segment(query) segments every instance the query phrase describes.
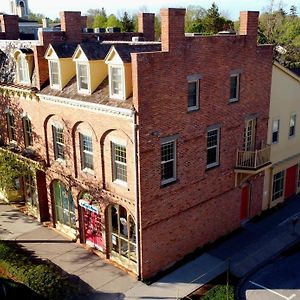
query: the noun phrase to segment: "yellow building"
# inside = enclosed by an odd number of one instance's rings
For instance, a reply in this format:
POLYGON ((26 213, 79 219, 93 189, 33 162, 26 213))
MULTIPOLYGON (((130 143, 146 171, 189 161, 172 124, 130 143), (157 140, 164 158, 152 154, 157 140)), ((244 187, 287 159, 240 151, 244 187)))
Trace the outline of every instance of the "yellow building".
POLYGON ((272 167, 267 170, 264 185, 263 210, 270 208, 290 197, 294 195, 300 191, 300 108, 300 77, 278 63, 274 61, 272 73, 272 81, 269 120, 268 133, 268 142, 271 146, 271 157, 272 167))

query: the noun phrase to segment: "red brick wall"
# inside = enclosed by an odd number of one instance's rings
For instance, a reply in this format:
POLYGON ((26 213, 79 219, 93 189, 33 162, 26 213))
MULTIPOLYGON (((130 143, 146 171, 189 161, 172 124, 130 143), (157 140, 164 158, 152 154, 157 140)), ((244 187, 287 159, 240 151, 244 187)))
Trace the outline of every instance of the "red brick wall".
POLYGON ((143 33, 143 35, 146 41, 154 41, 155 37, 155 32, 154 28, 155 20, 155 14, 149 13, 140 13, 138 16, 138 31, 141 33, 143 33))
POLYGON ((5 39, 10 40, 15 40, 19 38, 19 17, 14 15, 0 15, 0 19, 1 29, 2 32, 5 32, 5 39))
MULTIPOLYGON (((162 23, 166 25, 169 18, 173 23, 169 25, 169 33, 162 36, 163 48, 171 51, 163 53, 143 54, 133 55, 134 102, 138 112, 139 134, 140 202, 142 234, 142 278, 153 276, 156 272, 169 266, 197 248, 239 227, 241 189, 235 187, 235 176, 234 169, 237 149, 242 149, 245 118, 254 113, 257 117, 257 130, 256 145, 267 138, 267 132, 272 62, 272 47, 256 47, 256 41, 246 36, 238 36, 184 37, 182 30, 182 10, 176 11, 162 12, 162 23), (160 137, 178 134, 177 149, 177 182, 164 188, 160 188, 160 137), (221 127, 220 154, 220 166, 206 171, 206 137, 207 127, 219 123, 221 127), (201 73, 200 92, 200 111, 187 113, 187 76, 201 73), (230 73, 234 70, 241 70, 240 101, 236 103, 229 103, 230 73)), ((260 177, 252 182, 252 215, 260 213, 263 181, 260 177)))

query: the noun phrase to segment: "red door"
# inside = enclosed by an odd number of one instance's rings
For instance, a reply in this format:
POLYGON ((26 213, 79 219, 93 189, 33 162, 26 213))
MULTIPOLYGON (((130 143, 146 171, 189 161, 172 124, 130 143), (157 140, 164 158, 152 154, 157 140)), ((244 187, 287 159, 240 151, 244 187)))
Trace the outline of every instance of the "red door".
POLYGON ((286 172, 285 190, 285 195, 284 193, 285 198, 288 198, 296 194, 296 187, 297 169, 297 165, 296 165, 287 169, 286 172))
POLYGON ((240 216, 240 220, 243 221, 247 219, 248 219, 249 215, 249 206, 250 190, 249 185, 247 185, 242 188, 241 199, 240 216))
POLYGON ((83 208, 82 207, 83 211, 84 223, 85 235, 85 239, 87 244, 98 249, 103 250, 102 228, 101 223, 101 219, 99 214, 83 208))

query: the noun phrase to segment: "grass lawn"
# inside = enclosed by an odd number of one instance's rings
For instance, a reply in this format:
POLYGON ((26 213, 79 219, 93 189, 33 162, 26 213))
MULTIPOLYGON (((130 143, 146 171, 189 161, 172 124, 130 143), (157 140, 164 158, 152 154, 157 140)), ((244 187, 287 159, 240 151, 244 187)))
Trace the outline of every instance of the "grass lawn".
POLYGON ((0 299, 6 300, 15 299, 30 300, 47 299, 52 300, 77 299, 84 298, 84 296, 91 292, 90 288, 88 287, 76 277, 65 273, 57 267, 50 263, 43 261, 32 256, 32 253, 27 253, 17 244, 0 241, 0 299))

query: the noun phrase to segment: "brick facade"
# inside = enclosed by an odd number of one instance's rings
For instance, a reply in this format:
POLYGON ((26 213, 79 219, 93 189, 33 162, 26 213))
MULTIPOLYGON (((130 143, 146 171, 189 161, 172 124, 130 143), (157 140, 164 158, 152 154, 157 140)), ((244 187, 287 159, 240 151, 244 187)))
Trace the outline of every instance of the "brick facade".
MULTIPOLYGON (((139 33, 88 34, 82 33, 84 19, 79 12, 62 12, 62 32, 40 32, 39 44, 33 43, 25 46, 32 49, 34 54, 34 72, 35 84, 30 88, 6 82, 0 86, 2 104, 0 110, 1 124, 6 124, 5 113, 7 107, 14 111, 18 125, 17 141, 20 148, 24 147, 24 135, 21 116, 24 111, 31 118, 33 127, 34 149, 46 165, 45 173, 37 172, 40 217, 42 221, 49 220, 52 226, 57 226, 53 186, 56 181, 62 182, 72 194, 76 209, 76 231, 72 237, 78 241, 84 242, 82 209, 78 205, 82 192, 87 191, 97 200, 104 229, 104 256, 109 256, 110 239, 108 226, 111 221, 108 208, 113 204, 120 204, 138 224, 138 236, 140 252, 140 266, 138 271, 123 265, 146 279, 167 268, 198 248, 240 227, 241 186, 236 186, 235 175, 236 151, 243 148, 244 122, 251 116, 257 118, 256 145, 260 145, 267 137, 272 60, 272 48, 268 46, 257 46, 256 41, 258 14, 254 12, 241 12, 241 35, 184 36, 184 9, 167 9, 161 11, 162 23, 162 51, 131 54, 133 98, 125 101, 127 113, 122 115, 116 108, 106 111, 72 103, 72 99, 47 95, 44 89, 49 83, 48 63, 44 57, 48 44, 60 42, 80 42, 95 39, 129 40, 134 36, 141 35, 147 40, 154 39, 154 14, 143 14, 139 15, 139 33), (160 140, 169 136, 176 136, 177 181, 161 187, 161 157, 160 140), (112 144, 116 141, 126 145, 127 185, 118 185, 113 181, 112 156, 112 144), (216 124, 220 129, 220 165, 210 169, 206 169, 207 139, 207 129, 216 124), (95 169, 92 173, 84 172, 81 167, 81 149, 79 133, 88 133, 92 138, 95 169), (188 77, 196 74, 200 79, 200 108, 189 113, 187 106, 188 77), (65 159, 63 163, 55 160, 52 128, 58 124, 63 127, 65 139, 65 159), (231 72, 240 73, 240 101, 229 103, 231 72), (135 153, 135 132, 137 136, 137 153, 135 153), (137 179, 136 174, 135 157, 137 157, 137 179), (134 117, 136 110, 137 124, 134 117)), ((245 184, 250 186, 251 196, 249 218, 261 213, 264 174, 261 172, 249 178, 245 184)), ((7 128, 0 125, 0 136, 8 144, 7 128)), ((5 65, 15 71, 15 62, 5 65)), ((10 51, 14 51, 16 44, 10 51)))

